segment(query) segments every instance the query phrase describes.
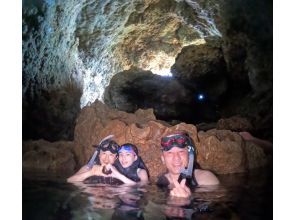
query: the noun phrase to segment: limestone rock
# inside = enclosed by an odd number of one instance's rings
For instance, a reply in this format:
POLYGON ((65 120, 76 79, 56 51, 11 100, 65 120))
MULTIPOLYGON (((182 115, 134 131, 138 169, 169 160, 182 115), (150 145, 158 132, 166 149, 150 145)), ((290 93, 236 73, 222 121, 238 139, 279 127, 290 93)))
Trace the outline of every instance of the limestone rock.
POLYGON ((202 168, 214 171, 214 172, 223 174, 228 173, 243 172, 247 170, 246 163, 246 156, 243 142, 241 136, 236 133, 230 131, 224 130, 217 130, 213 129, 206 132, 199 132, 198 137, 199 135, 200 142, 197 146, 198 155, 197 156, 197 160, 202 168))
POLYGON ((92 145, 99 143, 101 139, 111 134, 115 135, 114 140, 120 145, 128 142, 134 144, 138 147, 139 153, 149 169, 151 177, 154 177, 165 171, 160 158, 160 139, 165 135, 173 132, 177 130, 185 130, 190 134, 195 143, 198 141, 197 134, 197 130, 194 125, 182 123, 172 126, 168 125, 167 123, 156 120, 154 116, 150 110, 139 110, 134 114, 117 111, 108 107, 100 102, 96 102, 92 105, 83 109, 82 110, 79 119, 78 117, 75 133, 75 147, 74 151, 77 159, 80 166, 86 163, 94 152, 92 145))
POLYGON ((248 167, 250 169, 258 168, 267 165, 268 161, 268 158, 267 158, 263 149, 257 145, 251 142, 247 141, 246 140, 246 145, 245 147, 247 159, 248 167))
POLYGON ((139 108, 145 109, 148 108, 153 108, 157 118, 169 121, 175 119, 179 119, 182 121, 194 121, 200 118, 207 118, 207 111, 196 111, 193 109, 201 109, 194 100, 194 96, 192 92, 184 86, 177 80, 172 77, 162 77, 154 74, 150 71, 145 71, 138 68, 132 68, 132 69, 121 72, 115 75, 111 80, 109 86, 105 89, 104 98, 105 103, 112 107, 122 111, 133 112, 139 108))
POLYGON ((110 108, 100 102, 96 103, 83 109, 77 123, 75 134, 75 154, 80 166, 84 165, 89 159, 94 151, 93 144, 99 143, 101 139, 111 134, 115 135, 114 139, 118 144, 133 143, 138 147, 139 153, 149 170, 152 178, 156 177, 165 170, 160 158, 160 141, 162 137, 178 130, 183 130, 189 133, 197 149, 197 161, 203 169, 207 169, 219 174, 242 172, 266 165, 267 159, 261 148, 255 145, 247 145, 239 134, 228 130, 219 130, 213 129, 206 132, 197 132, 197 127, 191 124, 181 123, 173 126, 155 119, 150 110, 140 110, 134 114, 118 111, 110 108))
POLYGON ((72 152, 74 146, 73 142, 63 141, 53 142, 49 142, 41 139, 36 141, 27 141, 23 142, 23 161, 22 165, 24 170, 34 170, 57 171, 61 171, 74 172, 76 164, 74 159, 74 155, 72 152))
POLYGON ((216 127, 217 129, 222 130, 242 131, 252 131, 253 129, 253 127, 250 121, 246 118, 238 116, 233 116, 229 118, 223 118, 219 120, 218 121, 216 127))
POLYGON ((195 89, 196 90, 205 92, 210 98, 216 101, 225 93, 227 89, 226 66, 221 47, 221 40, 217 38, 213 39, 207 39, 205 44, 187 46, 182 48, 181 52, 178 54, 174 65, 172 66, 171 71, 175 77, 181 81, 184 85, 195 89))
POLYGON ((200 131, 198 134, 200 142, 196 144, 197 148, 197 160, 203 169, 207 169, 219 174, 235 173, 240 172, 244 172, 250 169, 266 166, 267 162, 267 158, 263 151, 259 146, 252 144, 245 143, 241 136, 238 133, 227 130, 219 130, 213 129, 206 132, 200 131))

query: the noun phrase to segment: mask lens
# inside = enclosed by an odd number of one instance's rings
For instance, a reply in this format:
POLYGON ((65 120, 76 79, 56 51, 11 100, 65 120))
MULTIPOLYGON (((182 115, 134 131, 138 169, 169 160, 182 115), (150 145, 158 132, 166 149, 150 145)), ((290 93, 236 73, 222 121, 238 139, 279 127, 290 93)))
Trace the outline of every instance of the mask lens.
POLYGON ((110 151, 111 153, 115 153, 116 155, 117 151, 118 145, 112 141, 104 143, 103 142, 100 146, 100 149, 103 151, 110 151))
POLYGON ((168 151, 169 150, 174 146, 176 146, 182 148, 186 147, 188 144, 188 137, 187 139, 186 135, 178 134, 174 134, 176 135, 170 135, 162 138, 161 141, 162 150, 168 151))

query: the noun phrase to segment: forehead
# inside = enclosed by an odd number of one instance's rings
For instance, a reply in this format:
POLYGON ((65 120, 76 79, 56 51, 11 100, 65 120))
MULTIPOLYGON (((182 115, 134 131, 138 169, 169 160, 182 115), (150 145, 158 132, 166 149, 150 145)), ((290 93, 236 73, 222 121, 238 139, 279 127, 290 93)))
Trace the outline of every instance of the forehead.
POLYGON ((119 155, 124 154, 130 154, 135 155, 135 152, 132 150, 128 150, 122 149, 119 151, 119 155))
POLYGON ((115 156, 117 154, 110 152, 112 151, 107 151, 109 150, 105 151, 100 151, 100 155, 103 155, 101 154, 105 155, 106 154, 111 156, 115 156))

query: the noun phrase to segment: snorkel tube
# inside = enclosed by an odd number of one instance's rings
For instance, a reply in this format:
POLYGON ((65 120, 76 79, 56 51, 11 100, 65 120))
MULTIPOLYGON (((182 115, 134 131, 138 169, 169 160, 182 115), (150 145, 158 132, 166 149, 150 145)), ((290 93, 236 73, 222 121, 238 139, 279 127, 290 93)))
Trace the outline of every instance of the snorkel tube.
POLYGON ((102 139, 96 148, 95 152, 94 153, 91 158, 87 164, 88 165, 86 165, 89 170, 92 169, 92 168, 97 161, 97 156, 99 152, 100 148, 100 145, 105 141, 114 137, 115 136, 111 134, 111 135, 108 136, 102 139))
POLYGON ((191 143, 191 140, 190 143, 188 146, 188 152, 189 158, 188 167, 184 168, 181 168, 181 172, 179 177, 178 180, 179 184, 182 180, 182 179, 186 179, 186 187, 187 185, 190 189, 191 188, 193 184, 192 185, 192 181, 194 178, 193 171, 194 159, 195 155, 194 152, 194 148, 191 143))

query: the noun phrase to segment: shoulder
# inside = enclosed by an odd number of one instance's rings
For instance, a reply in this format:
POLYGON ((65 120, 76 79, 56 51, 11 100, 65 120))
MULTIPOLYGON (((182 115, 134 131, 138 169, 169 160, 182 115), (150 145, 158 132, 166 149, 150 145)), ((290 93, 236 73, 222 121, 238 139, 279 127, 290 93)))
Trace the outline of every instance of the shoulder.
POLYGON ((138 174, 142 173, 146 173, 147 174, 146 170, 144 169, 138 168, 137 171, 138 174))
POLYGON ((160 187, 168 187, 170 186, 170 182, 167 176, 167 174, 163 174, 161 175, 157 178, 156 185, 160 187))
POLYGON ((142 176, 144 180, 145 179, 147 178, 148 180, 148 175, 146 170, 144 169, 138 168, 137 171, 137 173, 141 180, 142 180, 142 176))
POLYGON ((195 169, 194 171, 194 175, 196 180, 199 185, 216 185, 220 183, 218 179, 212 172, 207 170, 195 169))

